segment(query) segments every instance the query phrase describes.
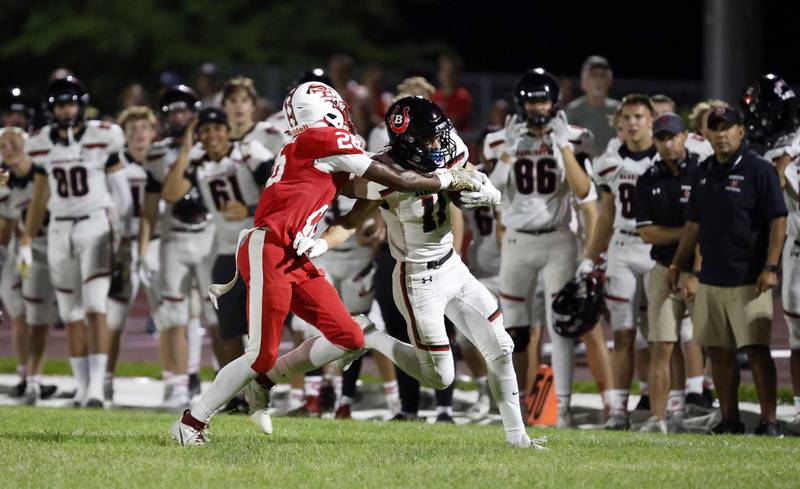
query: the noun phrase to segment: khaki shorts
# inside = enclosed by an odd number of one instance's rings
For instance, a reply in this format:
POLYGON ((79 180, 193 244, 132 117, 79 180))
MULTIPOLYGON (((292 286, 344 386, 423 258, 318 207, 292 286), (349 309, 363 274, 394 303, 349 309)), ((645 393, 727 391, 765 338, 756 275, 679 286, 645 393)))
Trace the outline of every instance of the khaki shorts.
POLYGON ((760 294, 755 291, 755 284, 733 287, 723 287, 708 285, 700 283, 695 301, 694 317, 694 341, 702 346, 734 349, 752 345, 770 346, 773 309, 772 292, 760 294))
MULTIPOLYGON (((649 330, 647 338, 649 342, 678 342, 680 336, 688 338, 692 335, 685 336, 681 330, 685 317, 692 311, 693 303, 689 303, 683 299, 680 293, 674 294, 668 289, 666 280, 668 268, 658 263, 650 273, 648 313, 649 330)), ((679 282, 680 287, 691 276, 687 273, 681 272, 679 282)))

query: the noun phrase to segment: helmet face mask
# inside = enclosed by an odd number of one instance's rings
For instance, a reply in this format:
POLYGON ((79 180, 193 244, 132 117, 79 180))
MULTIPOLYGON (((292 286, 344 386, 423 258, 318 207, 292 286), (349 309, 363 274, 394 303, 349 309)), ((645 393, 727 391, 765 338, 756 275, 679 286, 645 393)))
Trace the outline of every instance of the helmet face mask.
POLYGON ((159 98, 159 107, 162 114, 165 117, 171 137, 180 137, 185 130, 192 115, 199 110, 201 103, 196 93, 189 87, 185 85, 176 85, 167 89, 159 98))
POLYGON ((60 78, 52 81, 48 87, 46 94, 46 99, 49 110, 53 115, 56 126, 60 129, 66 129, 75 127, 80 125, 84 122, 85 116, 85 108, 89 101, 89 96, 82 84, 76 77, 70 75, 64 78, 60 78), (78 104, 79 108, 74 117, 55 117, 55 109, 57 105, 71 104, 70 103, 78 104))
POLYGON ((553 329, 559 335, 570 338, 577 338, 585 334, 595 327, 603 311, 604 305, 603 299, 604 291, 602 280, 599 274, 594 272, 583 278, 573 278, 558 292, 552 304, 553 320, 553 329))
POLYGON ((556 79, 542 68, 535 68, 525 72, 516 85, 513 95, 518 114, 527 122, 529 126, 541 127, 547 124, 555 115, 559 109, 560 99, 560 91, 556 79), (552 103, 550 110, 544 115, 536 111, 526 110, 526 104, 535 104, 548 101, 552 103))
POLYGON ((767 147, 779 137, 795 129, 797 112, 797 101, 794 91, 783 79, 773 74, 766 74, 747 87, 740 101, 740 107, 743 115, 744 125, 747 130, 747 139, 754 145, 767 147))
POLYGON ((415 170, 425 173, 429 173, 446 166, 456 155, 457 150, 455 141, 452 137, 453 124, 444 114, 438 106, 426 99, 419 97, 406 97, 395 102, 389 107, 385 120, 392 152, 400 158, 401 163, 415 170))

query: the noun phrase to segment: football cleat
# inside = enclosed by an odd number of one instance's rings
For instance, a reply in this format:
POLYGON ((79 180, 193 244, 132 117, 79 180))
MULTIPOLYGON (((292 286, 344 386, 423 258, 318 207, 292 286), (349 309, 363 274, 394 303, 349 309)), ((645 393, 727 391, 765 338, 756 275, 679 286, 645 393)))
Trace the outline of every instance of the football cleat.
POLYGON ((734 434, 744 434, 745 430, 744 424, 737 420, 733 420, 721 419, 717 424, 710 428, 710 433, 717 435, 734 434))
POLYGON ((649 411, 650 409, 650 400, 649 395, 644 394, 646 395, 641 395, 641 396, 634 410, 637 411, 649 411))
POLYGON ((445 412, 441 412, 437 414, 436 421, 434 422, 439 423, 450 424, 454 424, 455 422, 453 418, 449 413, 445 412))
POLYGON ((760 423, 754 433, 755 435, 764 436, 776 437, 780 436, 779 426, 777 422, 769 422, 762 419, 760 423))
POLYGON ((172 426, 170 431, 174 440, 178 442, 183 446, 203 446, 209 439, 208 424, 195 419, 187 408, 179 419, 172 426))
POLYGON ((40 399, 47 399, 51 397, 56 393, 58 389, 56 385, 48 384, 40 384, 40 399))
POLYGON ((268 408, 263 409, 258 409, 253 412, 250 416, 251 421, 258 426, 263 433, 270 435, 273 433, 273 425, 271 420, 271 416, 268 408))
POLYGON ((480 395, 477 401, 468 411, 468 416, 471 420, 476 421, 482 419, 487 416, 491 408, 491 404, 489 396, 484 395, 480 395))
POLYGON ((104 396, 104 400, 109 403, 112 403, 113 401, 114 392, 113 379, 105 379, 103 387, 104 396))
POLYGON ((25 381, 21 381, 21 382, 14 386, 10 394, 10 397, 19 398, 21 398, 24 394, 26 390, 27 386, 27 382, 25 381))
POLYGON ((527 434, 523 432, 516 440, 507 440, 507 445, 511 448, 519 448, 523 449, 528 448, 537 450, 542 451, 548 450, 549 449, 543 445, 547 442, 547 437, 534 438, 534 439, 529 438, 527 434))
POLYGON ((38 400, 41 396, 41 389, 40 385, 34 382, 28 382, 22 399, 24 404, 32 406, 35 406, 38 400))
POLYGON ((572 426, 572 418, 571 413, 568 406, 558 406, 557 419, 555 427, 560 429, 571 428, 572 426))
POLYGON ((85 407, 90 408, 100 409, 104 408, 104 404, 102 400, 94 398, 91 398, 86 402, 85 407))
POLYGON ((388 420, 391 421, 405 422, 410 421, 417 421, 420 419, 417 414, 413 413, 407 413, 403 411, 399 412, 388 420))
POLYGON ((663 419, 659 419, 654 416, 652 416, 642 425, 639 431, 646 433, 661 433, 665 434, 669 432, 667 422, 663 419))
POLYGON ((609 430, 620 431, 624 431, 630 429, 630 424, 628 416, 625 414, 611 414, 606 422, 603 426, 604 429, 609 430))
POLYGON ((189 399, 188 392, 184 386, 184 389, 173 389, 171 396, 162 403, 161 408, 171 410, 183 410, 189 407, 189 399))
POLYGON ((306 396, 306 402, 302 406, 296 409, 286 412, 285 416, 294 417, 319 417, 321 412, 320 401, 320 396, 306 396))
POLYGON ((335 419, 346 420, 352 419, 351 412, 351 406, 348 404, 341 404, 336 410, 335 419))

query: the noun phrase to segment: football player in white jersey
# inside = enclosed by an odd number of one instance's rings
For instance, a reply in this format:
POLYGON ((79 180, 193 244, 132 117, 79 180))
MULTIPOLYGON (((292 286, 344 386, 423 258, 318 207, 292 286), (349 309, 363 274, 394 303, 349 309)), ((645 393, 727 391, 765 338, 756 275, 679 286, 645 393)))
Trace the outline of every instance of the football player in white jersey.
MULTIPOLYGON (((215 228, 214 242, 215 256, 211 276, 213 283, 227 283, 234 277, 236 269, 235 256, 239 231, 253 227, 253 217, 261 189, 266 182, 275 156, 256 140, 243 144, 231 142, 227 114, 218 108, 203 108, 187 129, 187 134, 197 133, 202 149, 201 153, 190 159, 192 147, 185 143, 164 181, 162 196, 169 203, 175 203, 182 199, 194 188, 199 189, 203 203, 211 213, 215 228)), ((246 305, 246 292, 244 282, 240 280, 234 288, 219 300, 217 316, 220 335, 225 346, 225 356, 239 356, 244 353, 243 336, 247 334, 246 305)), ((187 135, 185 142, 191 141, 187 135)))
POLYGON ((230 134, 231 141, 243 144, 248 144, 252 141, 258 141, 267 149, 274 154, 278 153, 288 139, 286 134, 278 127, 272 123, 267 121, 255 122, 254 118, 258 98, 258 94, 251 79, 242 76, 233 78, 227 82, 223 88, 222 103, 223 108, 227 115, 231 129, 230 134))
MULTIPOLYGON (((139 227, 144 201, 147 176, 143 164, 156 136, 157 120, 151 109, 143 106, 133 106, 123 111, 117 119, 125 134, 126 148, 111 156, 111 160, 122 162, 133 202, 128 216, 118 216, 122 225, 119 231, 121 242, 115 254, 108 308, 108 324, 110 336, 108 364, 104 384, 104 400, 109 403, 113 403, 113 377, 120 349, 120 342, 131 304, 137 294, 139 286, 139 276, 137 272, 139 227)), ((151 303, 150 306, 153 311, 158 304, 151 303)))
POLYGON ((7 311, 11 317, 13 342, 18 364, 21 382, 25 387, 19 394, 23 396, 25 404, 35 404, 38 399, 47 397, 55 392, 55 386, 42 385, 41 380, 44 353, 49 325, 55 320, 55 296, 50 280, 47 262, 47 237, 45 228, 33 241, 31 266, 20 273, 16 261, 16 238, 24 229, 26 211, 33 192, 34 167, 24 150, 27 134, 21 129, 13 127, 2 130, 0 137, 0 153, 10 178, 0 189, 0 235, 4 241, 10 239, 8 255, 4 264, 0 288, 0 296, 7 311))
POLYGON ((501 221, 504 228, 500 273, 500 300, 509 333, 514 340, 515 364, 520 390, 529 387, 527 356, 532 320, 529 316, 534 291, 539 280, 543 281, 548 331, 553 345, 552 359, 559 409, 558 426, 567 427, 570 423, 569 409, 574 365, 574 340, 556 334, 553 329, 551 307, 553 298, 574 275, 578 257, 577 238, 571 227, 573 202, 577 201, 586 212, 587 220, 593 220, 597 197, 588 175, 576 158, 571 140, 586 139, 587 130, 568 126, 565 115, 559 111, 560 93, 556 79, 541 68, 526 71, 516 85, 514 96, 518 112, 525 122, 519 123, 514 115, 507 124, 501 155, 490 179, 504 192, 501 221))
POLYGON ((611 413, 606 427, 613 429, 627 429, 629 425, 627 405, 634 368, 634 347, 637 325, 646 326, 646 315, 642 314, 639 301, 644 299, 648 274, 655 264, 649 255, 650 246, 643 242, 636 231, 634 214, 636 181, 651 165, 657 153, 652 140, 653 108, 648 96, 633 93, 622 99, 620 120, 625 140, 618 150, 607 151, 594 161, 594 171, 600 191, 600 213, 595 231, 587 246, 587 256, 579 267, 579 274, 589 273, 608 244, 608 282, 606 290, 606 303, 610 313, 615 345, 612 356, 615 388, 610 394, 611 413))
POLYGON ((113 239, 111 209, 115 204, 118 215, 126 215, 132 200, 123 169, 125 164, 109 158, 123 147, 124 138, 121 128, 111 123, 85 120, 84 110, 88 102, 88 94, 76 78, 70 76, 52 81, 47 91, 47 101, 55 121, 53 126, 44 128, 28 140, 26 150, 35 163, 34 191, 28 210, 25 231, 20 239, 19 258, 23 266, 31 263, 33 237, 42 229, 46 209, 50 211, 51 220, 48 227, 48 259, 52 284, 56 291, 59 313, 67 328, 72 369, 78 385, 75 402, 78 406, 103 407, 103 382, 106 370, 108 343, 106 313, 110 282, 113 239))
POLYGON ((794 91, 785 81, 775 74, 766 74, 748 86, 740 102, 745 124, 748 143, 753 150, 763 154, 765 158, 775 164, 784 190, 784 199, 789 210, 786 241, 784 245, 782 261, 783 270, 782 303, 785 318, 789 331, 789 343, 791 351, 790 366, 796 413, 794 423, 800 423, 800 133, 795 126, 794 115, 797 99, 794 91))
MULTIPOLYGON (((454 258, 453 241, 447 193, 441 192, 434 194, 404 193, 369 182, 365 194, 356 190, 356 195, 379 201, 387 226, 390 249, 397 262, 394 274, 395 301, 405 317, 413 344, 403 343, 374 328, 365 329, 365 346, 378 350, 423 384, 438 389, 444 389, 453 382, 455 374, 454 361, 444 323, 444 315, 448 316, 456 326, 482 353, 487 364, 490 386, 501 413, 508 445, 519 448, 542 448, 537 440, 530 440, 525 432, 511 356, 513 342, 503 327, 503 319, 494 297, 469 271, 461 260, 454 258)), ((421 97, 407 97, 394 102, 385 116, 391 149, 374 158, 399 168, 411 168, 424 173, 467 165, 468 151, 459 137, 452 135, 452 124, 435 104, 421 97)), ((484 175, 481 191, 462 193, 457 197, 466 207, 499 204, 500 194, 484 175)), ((334 225, 325 234, 333 237, 339 232, 334 225)), ((318 248, 299 246, 297 252, 318 248)))
MULTIPOLYGON (((199 321, 191 317, 190 301, 194 284, 201 290, 205 290, 211 282, 211 262, 213 258, 214 224, 196 188, 177 203, 165 205, 163 212, 159 210, 163 183, 182 146, 192 148, 192 158, 203 152, 199 145, 193 149, 193 134, 187 131, 187 126, 200 105, 199 99, 192 89, 184 85, 177 85, 166 90, 159 99, 160 109, 170 136, 152 146, 145 166, 148 176, 144 209, 140 232, 140 256, 149 256, 154 246, 158 246, 159 265, 157 274, 148 268, 143 275, 152 276, 160 303, 154 314, 154 320, 160 332, 160 348, 165 384, 164 407, 179 408, 188 402, 193 378, 199 392, 199 377, 194 369, 198 369, 202 344, 199 321), (150 235, 160 232, 160 239, 149 242, 150 235)), ((215 356, 220 363, 224 363, 224 351, 217 327, 217 315, 207 300, 203 308, 203 314, 212 343, 215 356)))

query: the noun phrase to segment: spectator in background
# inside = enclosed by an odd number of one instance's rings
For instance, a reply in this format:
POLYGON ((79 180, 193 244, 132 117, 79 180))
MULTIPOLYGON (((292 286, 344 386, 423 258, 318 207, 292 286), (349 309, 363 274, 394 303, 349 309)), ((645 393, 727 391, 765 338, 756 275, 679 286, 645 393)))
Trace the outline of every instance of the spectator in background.
POLYGON ((148 98, 143 86, 139 83, 131 83, 125 88, 121 94, 121 111, 135 106, 148 106, 148 98))
POLYGON ((608 143, 615 135, 615 131, 608 123, 608 117, 614 114, 620 102, 608 97, 613 80, 613 74, 608 60, 601 56, 589 56, 584 62, 581 71, 581 87, 585 94, 567 105, 566 114, 570 123, 590 129, 594 136, 594 155, 601 153, 608 143))
POLYGON ((430 99, 441 108, 452 122, 457 131, 463 132, 468 130, 472 111, 472 98, 466 88, 458 84, 458 78, 461 68, 461 60, 457 56, 446 54, 439 58, 437 77, 439 86, 430 99))
POLYGON ((202 107, 221 107, 222 101, 222 96, 221 83, 218 70, 215 64, 208 62, 201 65, 198 75, 196 83, 197 92, 200 98, 202 107))
POLYGON ((171 70, 167 70, 160 73, 158 78, 159 88, 158 93, 159 97, 166 91, 172 87, 180 85, 184 83, 183 78, 176 72, 171 70))
POLYGON ((655 111, 655 117, 657 117, 664 113, 677 113, 677 107, 674 101, 669 96, 662 94, 657 94, 650 97, 651 103, 655 111))
POLYGON ((363 100, 367 98, 367 88, 361 85, 354 79, 355 69, 355 62, 351 56, 344 54, 335 54, 329 58, 327 74, 333 84, 333 87, 351 107, 351 116, 356 128, 357 133, 363 135, 368 134, 370 124, 368 116, 363 109, 364 105, 363 100))
POLYGON ((506 117, 512 113, 512 109, 505 99, 498 99, 493 102, 488 115, 487 126, 487 130, 491 131, 500 129, 504 126, 506 117))
POLYGON ((382 69, 376 66, 371 66, 365 70, 362 76, 363 85, 366 90, 365 96, 361 101, 365 115, 367 119, 369 129, 383 124, 386 111, 391 104, 393 96, 391 92, 386 89, 386 80, 385 75, 382 69))

